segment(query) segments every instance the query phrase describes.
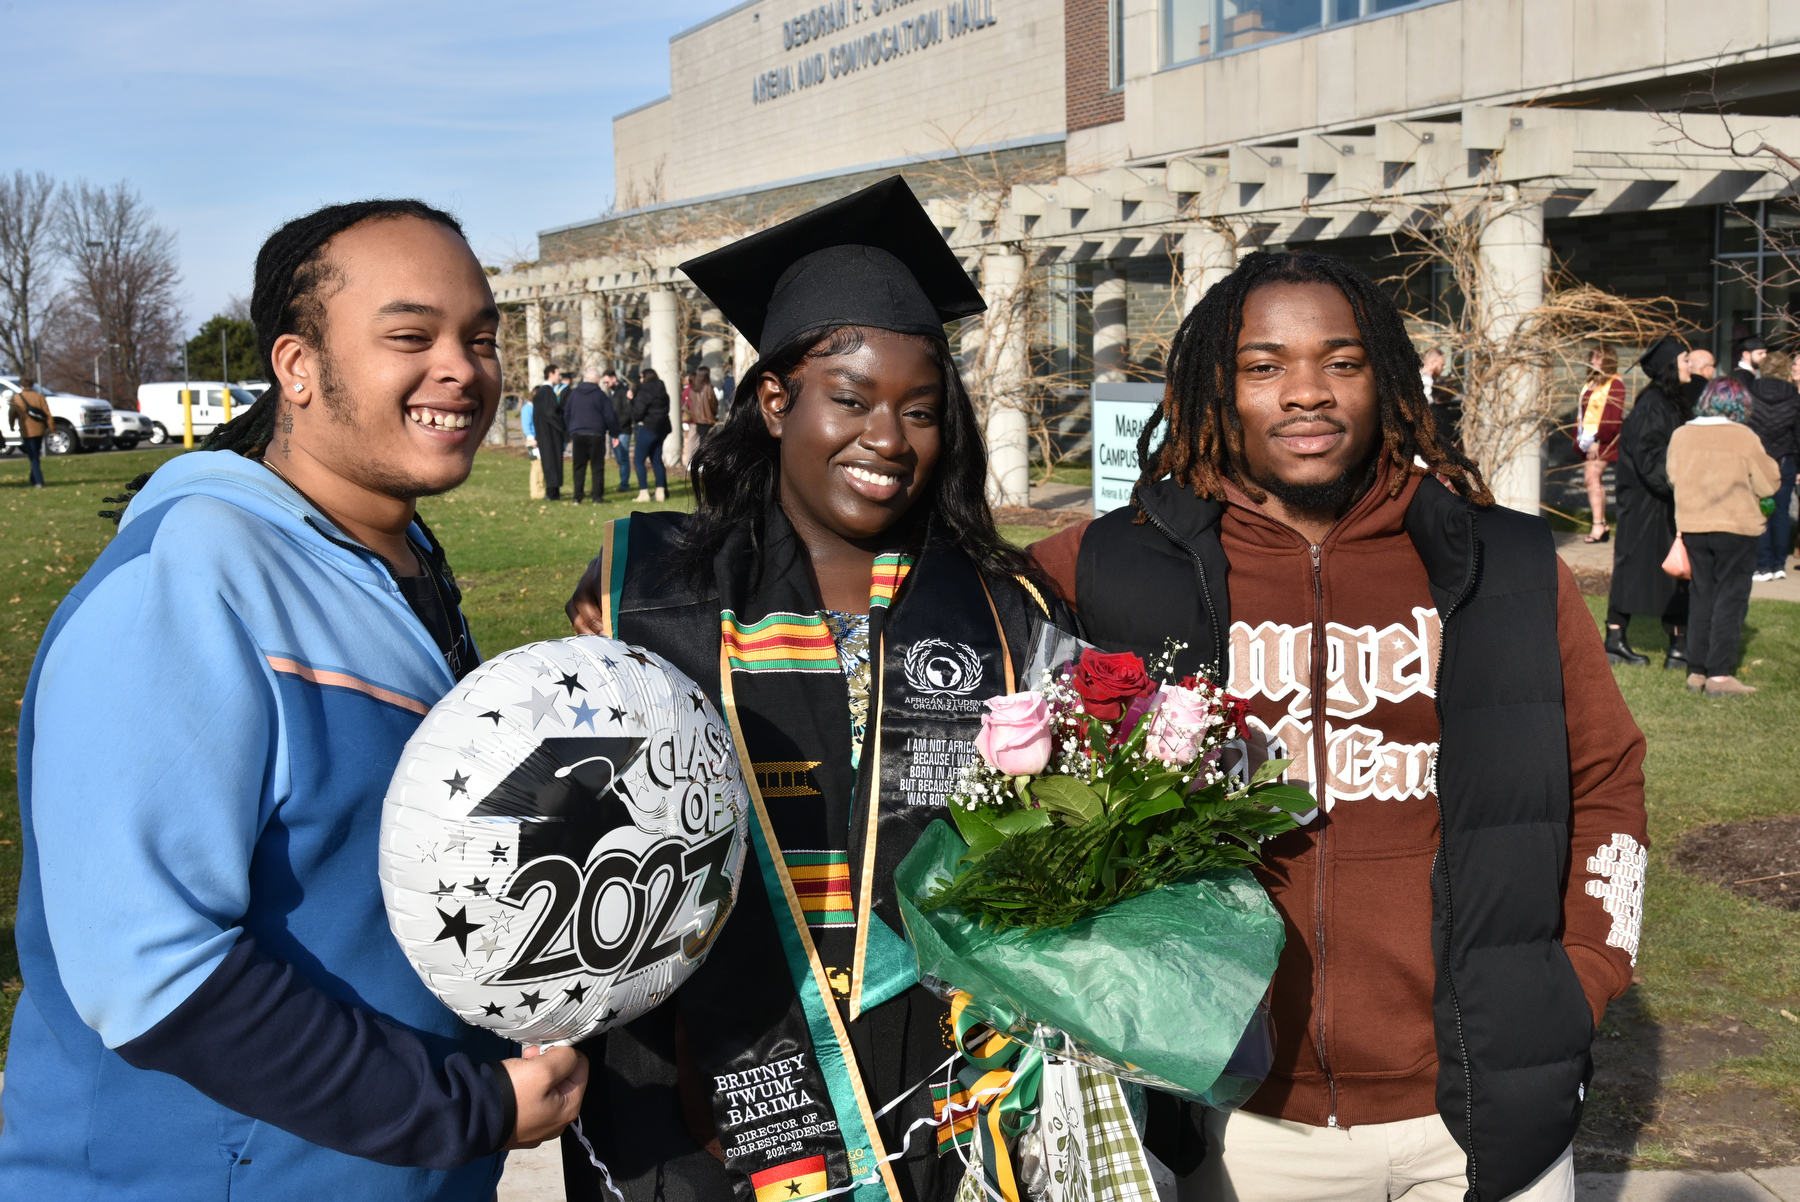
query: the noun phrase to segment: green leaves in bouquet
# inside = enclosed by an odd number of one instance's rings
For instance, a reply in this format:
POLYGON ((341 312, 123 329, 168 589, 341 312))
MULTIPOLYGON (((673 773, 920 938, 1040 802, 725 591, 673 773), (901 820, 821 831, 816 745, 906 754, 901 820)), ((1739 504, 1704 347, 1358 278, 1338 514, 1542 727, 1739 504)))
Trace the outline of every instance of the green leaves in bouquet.
POLYGON ((1272 760, 1260 767, 1249 785, 1229 790, 1224 780, 1189 794, 1178 772, 1134 772, 1121 754, 1092 785, 1066 776, 1042 776, 1031 781, 1026 796, 1043 808, 1024 808, 1005 813, 951 807, 958 827, 969 847, 965 869, 953 882, 918 900, 925 911, 953 905, 986 928, 1059 929, 1125 898, 1209 871, 1256 864, 1262 841, 1296 827, 1295 815, 1312 810, 1316 803, 1305 789, 1276 782, 1290 761, 1272 760))
POLYGON ((1100 795, 1091 787, 1075 778, 1066 776, 1043 776, 1035 779, 1029 787, 1029 795, 1047 810, 1064 816, 1072 825, 1081 826, 1092 822, 1104 815, 1106 808, 1100 795))

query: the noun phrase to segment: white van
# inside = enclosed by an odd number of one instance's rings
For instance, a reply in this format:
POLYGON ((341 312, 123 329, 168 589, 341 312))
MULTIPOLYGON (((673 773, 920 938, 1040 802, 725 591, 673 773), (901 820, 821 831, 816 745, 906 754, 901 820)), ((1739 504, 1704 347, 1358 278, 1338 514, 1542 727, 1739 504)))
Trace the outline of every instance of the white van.
MULTIPOLYGON (((225 401, 227 385, 216 381, 193 381, 189 382, 165 382, 140 385, 138 391, 138 410, 153 424, 149 440, 154 446, 182 440, 185 428, 182 393, 185 388, 193 393, 192 416, 195 439, 204 437, 226 420, 225 401)), ((256 397, 239 386, 230 385, 231 416, 235 417, 255 403, 256 397)))

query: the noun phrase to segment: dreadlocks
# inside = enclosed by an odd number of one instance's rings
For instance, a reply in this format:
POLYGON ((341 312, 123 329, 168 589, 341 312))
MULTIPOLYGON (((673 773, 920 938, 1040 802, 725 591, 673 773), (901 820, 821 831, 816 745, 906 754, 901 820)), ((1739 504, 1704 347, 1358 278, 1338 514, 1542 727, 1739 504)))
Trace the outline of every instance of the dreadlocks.
MULTIPOLYGON (((274 435, 281 398, 271 354, 275 343, 282 335, 293 334, 315 348, 323 345, 326 287, 341 282, 341 273, 326 260, 323 249, 334 236, 366 221, 411 217, 431 221, 463 234, 461 224, 451 215, 413 199, 375 199, 327 207, 285 224, 267 239, 257 255, 250 311, 265 377, 272 383, 252 406, 208 435, 199 449, 232 451, 259 460, 274 435)), ((103 499, 120 507, 98 515, 119 522, 132 496, 150 480, 149 472, 133 480, 122 495, 103 499)))
POLYGON ((1321 254, 1253 252, 1206 294, 1184 320, 1173 341, 1167 361, 1165 399, 1139 436, 1140 487, 1167 476, 1201 496, 1223 501, 1228 478, 1260 503, 1267 495, 1251 481, 1244 459, 1244 436, 1235 395, 1237 352, 1246 297, 1256 288, 1275 283, 1326 283, 1338 288, 1350 304, 1375 378, 1384 454, 1395 468, 1389 496, 1398 495, 1410 475, 1438 474, 1460 494, 1484 506, 1494 501, 1476 466, 1440 434, 1420 380, 1420 360, 1394 302, 1361 272, 1336 257, 1321 254), (1154 436, 1160 423, 1167 425, 1159 445, 1154 436))

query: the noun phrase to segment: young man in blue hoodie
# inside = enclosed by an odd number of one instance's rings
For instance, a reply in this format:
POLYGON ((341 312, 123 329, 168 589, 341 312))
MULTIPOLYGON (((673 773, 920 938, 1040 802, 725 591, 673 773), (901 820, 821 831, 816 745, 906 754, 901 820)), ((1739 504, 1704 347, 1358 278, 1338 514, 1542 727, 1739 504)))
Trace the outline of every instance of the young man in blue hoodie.
POLYGON ((513 1046, 459 1021, 425 989, 389 932, 378 875, 377 837, 388 778, 419 719, 478 660, 442 550, 415 514, 415 500, 460 485, 498 404, 497 313, 485 276, 453 218, 414 201, 378 201, 328 208, 278 230, 258 255, 252 314, 272 389, 201 452, 169 461, 129 501, 118 535, 58 610, 45 634, 22 706, 18 780, 25 843, 16 935, 25 986, 12 1027, 0 1148, 0 1199, 247 1199, 492 1200, 507 1149, 556 1136, 578 1111, 588 1066, 571 1048, 523 1059, 513 1046), (118 657, 113 631, 139 630, 144 650, 118 657), (93 739, 99 713, 133 738, 93 739))

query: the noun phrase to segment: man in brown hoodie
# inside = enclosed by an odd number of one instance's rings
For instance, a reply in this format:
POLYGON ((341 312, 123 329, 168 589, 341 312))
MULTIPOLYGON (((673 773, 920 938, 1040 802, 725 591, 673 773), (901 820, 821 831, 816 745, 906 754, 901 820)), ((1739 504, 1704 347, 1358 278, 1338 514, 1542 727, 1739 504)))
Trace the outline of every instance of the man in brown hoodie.
POLYGON ((1543 521, 1496 507, 1476 468, 1438 434, 1420 384, 1419 362, 1393 303, 1361 274, 1329 256, 1255 254, 1209 292, 1184 323, 1170 352, 1167 399, 1141 440, 1136 504, 1038 543, 1033 551, 1103 649, 1155 654, 1170 637, 1186 645, 1176 669, 1221 676, 1250 703, 1249 759, 1288 758, 1287 780, 1308 786, 1321 804, 1306 824, 1269 844, 1260 876, 1287 920, 1287 943, 1270 992, 1276 1044, 1274 1070, 1240 1113, 1205 1115, 1205 1148, 1185 1154, 1183 1197, 1208 1200, 1567 1199, 1574 1195, 1570 1147, 1592 1069, 1588 1046, 1606 1003, 1630 986, 1640 924, 1645 840, 1641 737, 1614 683, 1596 626, 1543 521))

